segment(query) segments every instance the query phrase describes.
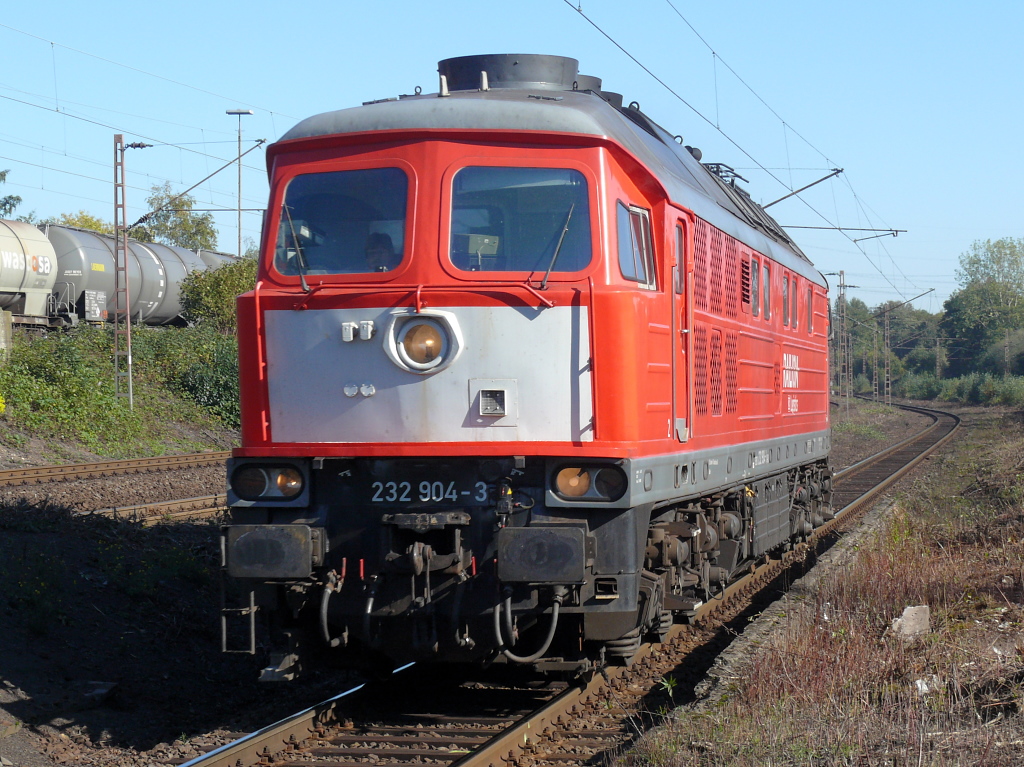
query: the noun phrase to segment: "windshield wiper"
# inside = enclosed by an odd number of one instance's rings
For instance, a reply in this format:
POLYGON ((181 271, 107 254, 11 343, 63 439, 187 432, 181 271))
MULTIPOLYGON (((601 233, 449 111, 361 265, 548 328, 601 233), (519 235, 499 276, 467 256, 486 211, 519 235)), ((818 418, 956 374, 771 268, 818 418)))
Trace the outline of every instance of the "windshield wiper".
POLYGON ((304 292, 309 293, 311 289, 306 282, 305 275, 308 270, 308 266, 290 212, 289 206, 286 204, 282 207, 287 218, 293 241, 296 251, 296 261, 301 285, 304 292))
POLYGON ((545 290, 550 276, 559 254, 569 227, 575 206, 575 202, 573 202, 570 207, 561 233, 548 268, 540 286, 540 290, 545 290))

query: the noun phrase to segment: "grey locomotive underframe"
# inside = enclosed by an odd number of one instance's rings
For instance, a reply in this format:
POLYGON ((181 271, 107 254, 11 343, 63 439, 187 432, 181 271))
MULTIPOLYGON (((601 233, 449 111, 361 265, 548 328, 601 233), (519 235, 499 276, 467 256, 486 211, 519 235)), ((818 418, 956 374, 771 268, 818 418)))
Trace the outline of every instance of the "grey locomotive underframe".
POLYGON ((592 656, 630 657, 644 635, 665 630, 673 613, 689 615, 752 560, 805 534, 830 516, 829 433, 820 433, 647 459, 597 460, 511 456, 504 458, 395 458, 233 459, 232 464, 294 465, 302 472, 308 489, 292 503, 249 505, 232 496, 232 522, 224 531, 226 573, 254 587, 253 604, 288 624, 303 612, 319 611, 320 641, 336 647, 356 643, 398 660, 429 659, 480 661, 495 657, 495 649, 522 640, 496 657, 523 661, 521 647, 535 648, 558 616, 564 625, 536 666, 575 669, 592 656), (618 466, 629 482, 618 500, 583 503, 557 497, 549 481, 559 466, 580 464, 618 466), (420 501, 416 482, 440 489, 435 498, 420 501))

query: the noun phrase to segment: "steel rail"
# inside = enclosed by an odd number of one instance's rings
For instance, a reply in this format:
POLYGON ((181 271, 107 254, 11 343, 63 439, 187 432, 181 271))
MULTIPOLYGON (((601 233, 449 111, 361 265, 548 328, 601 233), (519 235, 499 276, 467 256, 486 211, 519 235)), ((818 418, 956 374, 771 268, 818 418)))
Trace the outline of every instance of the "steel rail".
POLYGON ((142 522, 146 526, 167 522, 208 516, 225 511, 227 507, 227 496, 223 494, 129 506, 115 507, 75 513, 78 516, 102 515, 142 522))
MULTIPOLYGON (((670 672, 678 660, 679 647, 685 643, 689 628, 676 623, 662 645, 642 644, 629 667, 610 666, 560 693, 531 714, 521 718, 470 753, 452 760, 453 753, 436 752, 435 760, 448 762, 450 767, 506 767, 523 757, 567 763, 566 756, 540 752, 555 737, 580 738, 584 733, 561 729, 562 722, 584 709, 595 710, 595 700, 605 701, 628 684, 634 671, 655 680, 670 672)), ((836 493, 875 466, 886 461, 901 463, 866 490, 855 489, 855 498, 809 537, 778 557, 765 557, 749 574, 727 587, 720 597, 702 607, 692 621, 699 626, 714 626, 721 621, 726 610, 736 610, 736 602, 757 591, 833 539, 839 528, 866 512, 868 505, 934 451, 950 440, 960 423, 952 414, 907 407, 933 416, 936 420, 924 430, 835 475, 836 493), (914 454, 900 459, 900 452, 911 450, 914 454)), ((337 718, 341 699, 361 688, 356 688, 186 763, 183 767, 228 767, 275 764, 275 753, 288 752, 287 762, 293 761, 306 738, 320 739, 325 727, 337 718)), ((388 751, 380 750, 376 764, 387 764, 388 751)), ((583 762, 592 757, 582 753, 573 754, 573 761, 583 762)), ((587 730, 586 737, 593 737, 595 732, 587 730)), ((613 747, 606 743, 595 748, 613 747)))
POLYGON ((0 486, 13 486, 74 479, 97 478, 114 475, 204 466, 224 463, 231 455, 230 451, 217 451, 191 454, 186 454, 127 460, 117 460, 78 464, 55 465, 5 470, 0 471, 0 486))
POLYGON ((940 417, 954 418, 957 427, 961 420, 953 414, 909 405, 896 405, 902 409, 919 413, 932 418, 932 424, 921 431, 911 435, 903 440, 880 451, 836 473, 836 478, 852 475, 916 441, 918 441, 933 430, 940 427, 940 417))
POLYGON ((343 699, 361 690, 365 684, 353 688, 207 753, 185 763, 180 767, 232 767, 237 764, 246 765, 260 764, 262 759, 308 737, 318 724, 334 720, 335 710, 343 699))

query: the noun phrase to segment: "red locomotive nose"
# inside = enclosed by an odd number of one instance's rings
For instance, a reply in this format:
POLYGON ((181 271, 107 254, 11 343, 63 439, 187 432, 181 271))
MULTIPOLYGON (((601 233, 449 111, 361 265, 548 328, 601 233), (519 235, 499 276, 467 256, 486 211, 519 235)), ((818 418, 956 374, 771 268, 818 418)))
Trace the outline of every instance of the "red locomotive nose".
POLYGON ((243 445, 232 460, 234 522, 224 537, 228 572, 244 573, 261 600, 259 615, 278 612, 282 626, 305 620, 340 653, 362 646, 397 661, 520 663, 560 672, 633 656, 643 636, 662 636, 676 616, 688 616, 758 559, 794 544, 829 515, 827 284, 780 226, 737 185, 745 181, 726 165, 707 163, 640 111, 580 72, 574 59, 529 55, 495 55, 442 60, 438 94, 417 94, 320 115, 303 122, 268 150, 272 188, 258 286, 238 301, 243 445), (337 580, 348 561, 358 562, 358 579, 337 580))

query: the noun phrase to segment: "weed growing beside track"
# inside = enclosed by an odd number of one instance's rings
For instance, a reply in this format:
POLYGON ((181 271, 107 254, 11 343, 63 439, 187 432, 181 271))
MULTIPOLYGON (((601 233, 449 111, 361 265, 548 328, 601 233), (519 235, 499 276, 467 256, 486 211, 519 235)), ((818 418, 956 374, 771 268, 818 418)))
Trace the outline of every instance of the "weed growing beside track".
POLYGON ((800 608, 791 611, 746 667, 735 671, 733 687, 713 706, 696 713, 682 713, 646 738, 625 760, 633 765, 915 765, 1008 764, 1024 762, 1024 722, 1020 709, 1024 694, 1024 482, 1020 452, 1022 428, 1015 418, 993 412, 968 415, 963 435, 922 471, 903 482, 894 513, 862 541, 850 564, 823 575, 813 596, 800 608), (909 605, 929 605, 932 630, 917 639, 903 639, 892 630, 891 622, 909 605))
POLYGON ((76 461, 75 449, 106 457, 126 458, 224 447, 224 436, 238 426, 237 358, 234 338, 205 328, 133 328, 134 409, 129 410, 126 399, 115 397, 110 328, 83 326, 74 329, 45 335, 19 334, 8 361, 0 365, 0 396, 5 404, 0 442, 17 451, 31 437, 51 443, 54 454, 49 462, 76 461))

